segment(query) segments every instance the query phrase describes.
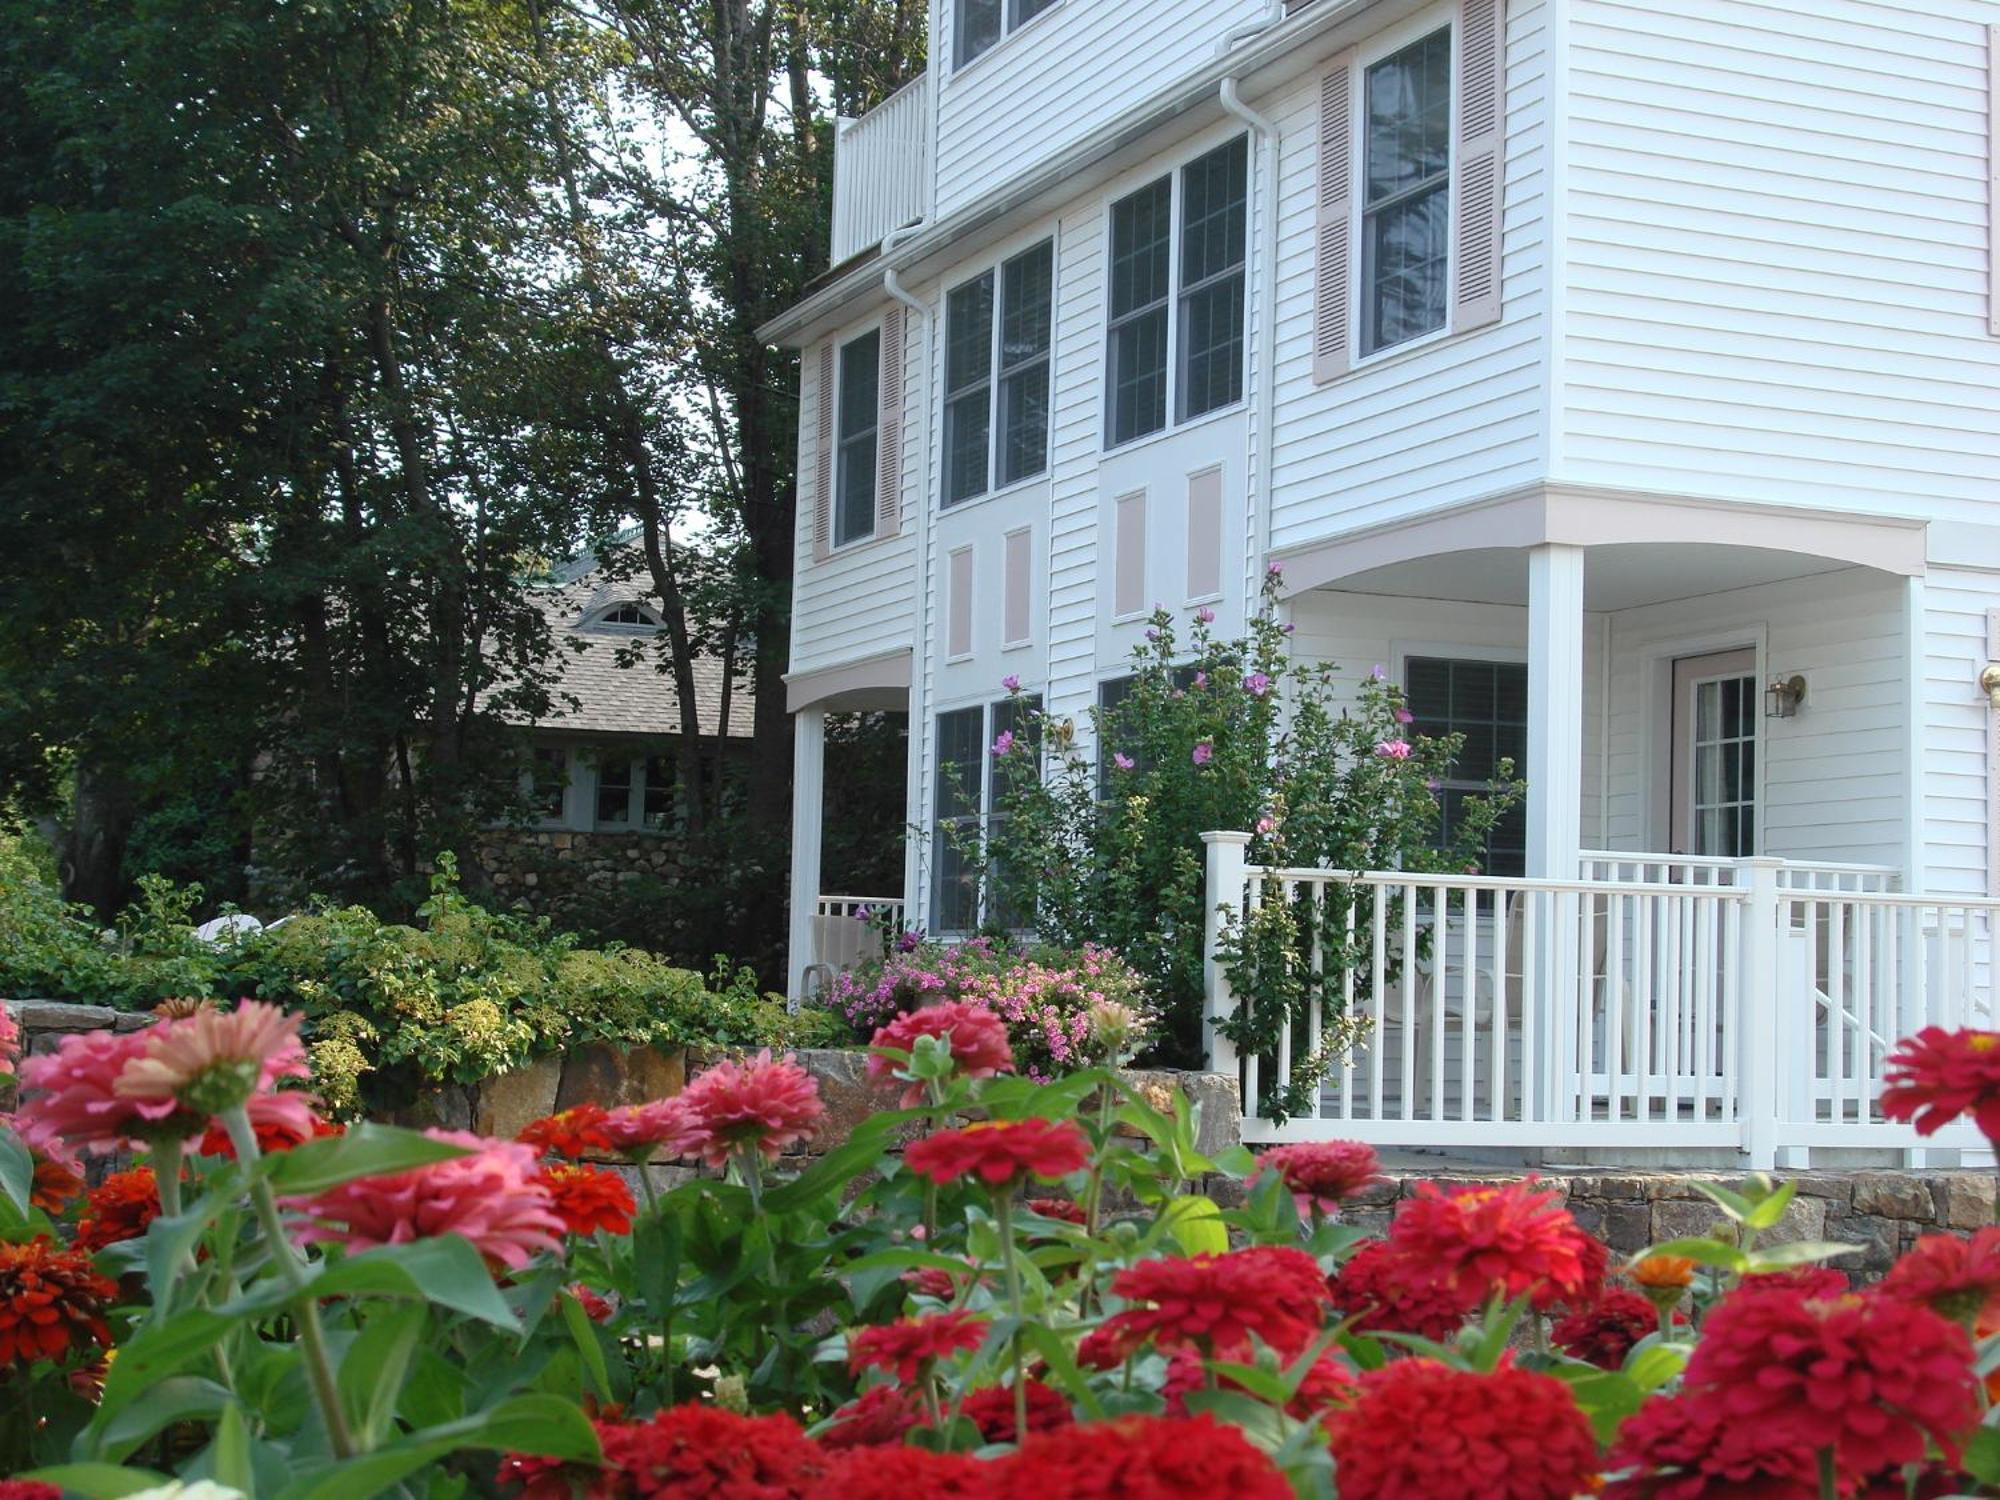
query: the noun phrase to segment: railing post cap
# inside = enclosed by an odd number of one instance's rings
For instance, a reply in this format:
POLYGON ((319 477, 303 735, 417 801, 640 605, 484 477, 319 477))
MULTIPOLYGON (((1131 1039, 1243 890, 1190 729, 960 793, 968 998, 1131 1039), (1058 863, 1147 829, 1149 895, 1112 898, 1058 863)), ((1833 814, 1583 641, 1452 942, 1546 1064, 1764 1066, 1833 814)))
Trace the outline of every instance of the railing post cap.
POLYGON ((1790 862, 1781 857, 1765 855, 1744 857, 1739 861, 1743 866, 1756 869, 1781 870, 1790 862))
POLYGON ((1221 844, 1234 844, 1246 847, 1253 837, 1252 833, 1229 830, 1203 831, 1200 836, 1204 843, 1221 844))

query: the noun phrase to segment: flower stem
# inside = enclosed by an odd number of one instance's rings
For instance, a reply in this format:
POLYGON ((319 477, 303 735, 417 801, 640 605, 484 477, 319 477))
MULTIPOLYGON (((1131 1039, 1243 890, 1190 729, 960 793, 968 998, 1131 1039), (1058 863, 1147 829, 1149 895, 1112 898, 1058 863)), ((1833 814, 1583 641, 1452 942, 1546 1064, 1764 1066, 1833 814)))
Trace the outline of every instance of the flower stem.
POLYGON ((1818 1450, 1819 1493, 1822 1500, 1840 1500, 1835 1452, 1830 1446, 1818 1450))
POLYGON ((240 1105, 225 1112, 222 1117, 241 1164, 252 1173, 251 1201, 262 1233, 269 1245, 272 1259, 293 1293, 293 1308, 298 1320, 304 1365, 335 1456, 344 1459, 359 1452, 346 1422, 317 1304, 307 1282, 303 1255, 285 1232, 279 1209, 268 1179, 254 1170, 262 1156, 246 1112, 240 1105))
POLYGON ((1013 1230, 1012 1208, 1013 1186, 1009 1184, 994 1195, 996 1223, 1000 1234, 1004 1275, 1015 1324, 1010 1336, 1014 1375, 1015 1439, 1017 1444, 1024 1443, 1027 1435, 1027 1400, 1025 1390, 1021 1329, 1025 1322, 1025 1312, 1013 1230))
POLYGON ((178 1137, 165 1137, 154 1142, 152 1146, 152 1162, 156 1187, 160 1201, 162 1217, 177 1218, 183 1210, 181 1175, 183 1156, 183 1143, 178 1137))

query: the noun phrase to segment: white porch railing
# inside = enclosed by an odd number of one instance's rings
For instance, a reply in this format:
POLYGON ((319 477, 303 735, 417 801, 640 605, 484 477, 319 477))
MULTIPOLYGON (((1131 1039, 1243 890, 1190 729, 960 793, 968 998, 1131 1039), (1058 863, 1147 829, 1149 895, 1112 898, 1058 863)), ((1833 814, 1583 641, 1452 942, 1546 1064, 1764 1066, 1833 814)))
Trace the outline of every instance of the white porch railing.
POLYGON ((1928 1024, 1985 1023, 1996 901, 1898 894, 1891 870, 1592 853, 1575 881, 1248 867, 1245 834, 1208 834, 1208 995, 1212 1066, 1240 1069, 1246 1102, 1303 1094, 1282 1124, 1252 1104, 1245 1130, 1259 1141, 1343 1136, 1397 1146, 1567 1148, 1736 1148, 1755 1166, 1800 1165, 1811 1147, 1981 1148, 1969 1129, 1921 1142, 1908 1128, 1884 1123, 1877 1106, 1884 1057, 1897 1040, 1928 1024), (1242 1055, 1215 1024, 1236 1011, 1225 947, 1233 916, 1286 901, 1298 926, 1291 971, 1306 984, 1305 1008, 1261 1055, 1242 1055), (1361 1046, 1315 1073, 1322 1042, 1345 1016, 1365 1025, 1361 1046))
POLYGON ((811 957, 804 968, 801 989, 806 994, 824 994, 839 974, 855 969, 868 960, 881 957, 884 950, 883 932, 899 932, 904 925, 905 903, 902 898, 833 895, 818 897, 811 925, 811 957))
POLYGON ((920 75, 862 117, 838 122, 834 143, 834 193, 830 262, 836 265, 879 244, 888 233, 927 215, 930 177, 930 127, 926 75, 920 75))

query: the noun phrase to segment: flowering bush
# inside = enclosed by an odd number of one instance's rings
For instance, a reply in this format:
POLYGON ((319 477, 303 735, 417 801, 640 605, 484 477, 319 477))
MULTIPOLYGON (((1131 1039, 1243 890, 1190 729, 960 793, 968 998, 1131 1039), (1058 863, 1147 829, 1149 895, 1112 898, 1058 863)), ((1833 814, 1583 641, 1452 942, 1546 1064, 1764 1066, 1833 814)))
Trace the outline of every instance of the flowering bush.
POLYGON ((963 1002, 988 1010, 1005 1023, 1017 1070, 1043 1080, 1105 1060, 1113 1041, 1128 1052, 1140 1043, 1146 1010, 1141 979, 1115 952, 1090 943, 1070 950, 1047 947, 1019 948, 995 939, 977 938, 957 945, 908 939, 885 957, 838 976, 821 1003, 845 1018, 864 1041, 901 1015, 934 1004, 963 1002), (1107 1007, 1115 1021, 1122 1010, 1125 1029, 1114 1038, 1106 1037, 1107 1007))
POLYGON ((1106 1068, 1045 1084, 989 1066, 991 1045, 959 1047, 962 1013, 913 1011, 877 1085, 916 1104, 870 1117, 817 1159, 792 1153, 826 1126, 813 1079, 769 1054, 717 1065, 671 1100, 613 1109, 584 1104, 505 1140, 364 1126, 324 1136, 294 1078, 299 1018, 250 1006, 161 1019, 114 1054, 80 1036, 25 1066, 21 1114, 0 1136, 0 1471, 0 1497, 119 1496, 153 1485, 192 1498, 500 1495, 508 1500, 901 1500, 905 1497, 1163 1500, 1205 1490, 1262 1500, 1854 1499, 1992 1492, 2000 1455, 1980 1376, 2000 1361, 2000 1337, 1983 1330, 2000 1292, 2000 1239, 1928 1237, 1866 1292, 1821 1264, 1845 1246, 1760 1243, 1793 1197, 1767 1181, 1710 1190, 1721 1228, 1613 1267, 1549 1189, 1533 1182, 1436 1188, 1404 1203, 1381 1239, 1340 1218, 1375 1173, 1363 1146, 1202 1157, 1192 1117, 1157 1111, 1106 1068), (95 1190, 39 1168, 112 1138, 148 1158, 95 1190), (573 1159, 608 1152, 713 1164, 672 1186, 573 1159), (1203 1178, 1234 1178, 1233 1208, 1187 1189, 1203 1178), (202 1148, 218 1125, 233 1154, 202 1148))

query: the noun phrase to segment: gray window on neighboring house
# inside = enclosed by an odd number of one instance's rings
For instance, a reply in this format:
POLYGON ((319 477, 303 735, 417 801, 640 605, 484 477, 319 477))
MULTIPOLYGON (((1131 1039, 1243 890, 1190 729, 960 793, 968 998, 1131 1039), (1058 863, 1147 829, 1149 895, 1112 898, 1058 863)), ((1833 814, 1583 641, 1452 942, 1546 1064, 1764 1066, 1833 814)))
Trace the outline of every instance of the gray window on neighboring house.
POLYGON ((1183 421, 1237 402, 1242 393, 1244 353, 1247 168, 1247 138, 1241 137, 1187 165, 1182 173, 1178 408, 1183 421))
MULTIPOLYGON (((1498 774, 1501 761, 1512 760, 1517 776, 1525 761, 1528 717, 1527 668, 1523 663, 1436 658, 1410 658, 1406 664, 1408 706, 1415 720, 1413 731, 1428 737, 1463 735, 1463 743, 1439 789, 1442 806, 1441 843, 1449 843, 1462 827, 1466 800, 1483 794, 1498 774)), ((1485 873, 1503 876, 1521 876, 1525 867, 1526 824, 1524 807, 1517 803, 1494 829, 1486 847, 1485 873)))
POLYGON ((1114 446, 1163 429, 1167 421, 1167 354, 1172 272, 1172 178, 1162 178, 1114 204, 1111 211, 1107 444, 1114 446))
POLYGON ((565 748, 543 746, 534 749, 530 769, 530 808, 534 817, 543 822, 559 822, 564 819, 568 778, 568 752, 565 748))
POLYGON ((949 292, 946 310, 944 479, 942 504, 949 506, 1047 470, 1049 362, 1052 329, 1053 243, 1045 241, 949 292))
POLYGON ((627 758, 607 758, 599 761, 596 775, 595 822, 598 827, 629 828, 632 824, 632 793, 634 785, 635 762, 627 758))
POLYGON ((840 347, 839 369, 836 498, 832 543, 837 547, 873 535, 876 507, 877 431, 879 416, 880 331, 874 329, 840 347))
POLYGON ((956 23, 956 66, 962 67, 995 45, 1001 38, 1053 6, 1057 0, 957 0, 956 23))
POLYGON ((662 831, 672 826, 675 820, 677 775, 676 758, 671 755, 657 754, 646 757, 643 766, 644 781, 642 799, 644 827, 650 831, 662 831))
POLYGON ((1362 353, 1373 353, 1445 326, 1447 307, 1451 109, 1451 31, 1444 27, 1369 67, 1365 76, 1365 173, 1362 232, 1362 353))

